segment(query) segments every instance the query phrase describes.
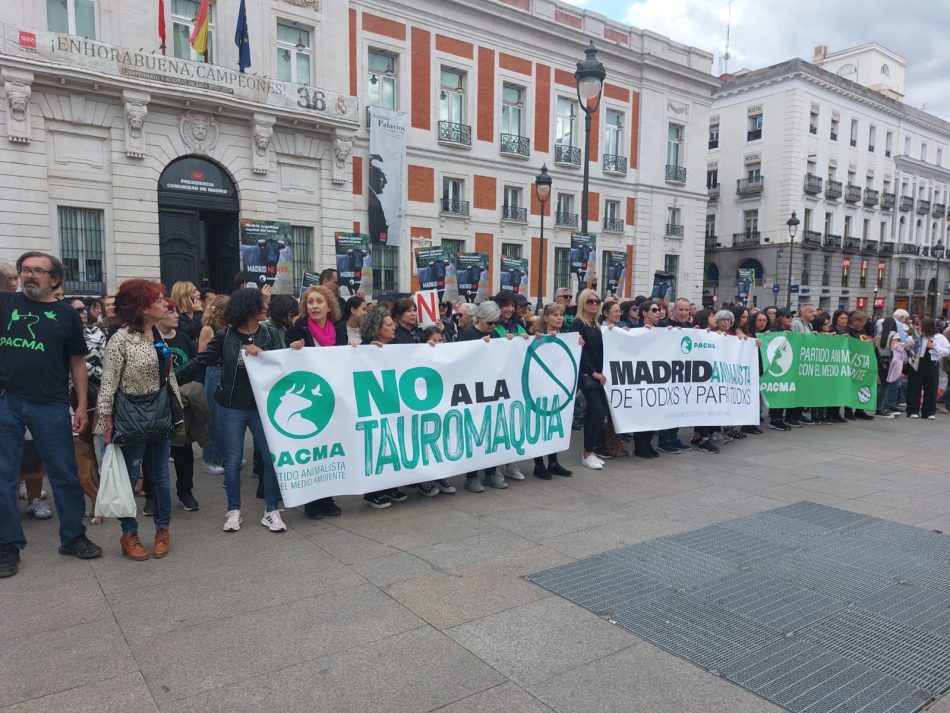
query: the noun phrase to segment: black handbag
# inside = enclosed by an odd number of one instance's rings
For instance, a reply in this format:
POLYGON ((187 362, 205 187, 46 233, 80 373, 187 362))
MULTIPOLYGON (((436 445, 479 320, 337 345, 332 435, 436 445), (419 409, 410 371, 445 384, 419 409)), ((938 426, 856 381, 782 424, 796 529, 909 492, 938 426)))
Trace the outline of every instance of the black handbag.
POLYGON ((112 440, 117 445, 135 445, 161 442, 175 436, 176 430, 169 387, 165 385, 153 394, 140 395, 131 395, 121 391, 117 391, 114 403, 113 416, 114 432, 112 440))

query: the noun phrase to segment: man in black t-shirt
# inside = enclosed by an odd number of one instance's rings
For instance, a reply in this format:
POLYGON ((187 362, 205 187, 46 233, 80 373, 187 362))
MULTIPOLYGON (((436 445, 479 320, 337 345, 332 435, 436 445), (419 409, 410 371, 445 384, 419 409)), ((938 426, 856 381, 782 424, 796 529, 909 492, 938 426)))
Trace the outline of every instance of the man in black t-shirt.
POLYGON ((82 432, 88 425, 87 406, 87 374, 84 357, 87 352, 80 315, 65 302, 53 300, 53 292, 63 281, 64 265, 56 258, 40 252, 24 253, 16 263, 23 292, 0 294, 0 578, 17 574, 21 551, 27 543, 17 514, 16 495, 25 431, 29 428, 47 472, 59 517, 60 553, 86 559, 101 556, 102 550, 86 538, 83 522, 85 502, 77 471, 72 434, 82 432), (75 415, 70 419, 68 378, 71 374, 78 401, 75 415))

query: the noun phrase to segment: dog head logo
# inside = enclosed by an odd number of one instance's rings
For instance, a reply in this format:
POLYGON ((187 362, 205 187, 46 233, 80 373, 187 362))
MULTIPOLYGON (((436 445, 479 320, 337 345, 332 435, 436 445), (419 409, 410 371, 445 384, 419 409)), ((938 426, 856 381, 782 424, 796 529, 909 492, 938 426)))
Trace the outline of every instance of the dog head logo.
POLYGON ((688 354, 692 351, 693 345, 692 339, 688 336, 684 336, 681 340, 680 345, 681 352, 684 354, 688 354))
POLYGON ((283 377, 271 388, 267 402, 268 417, 274 428, 283 435, 298 439, 310 438, 319 434, 327 425, 332 417, 335 406, 335 396, 329 384, 321 377, 310 372, 297 371, 283 377))

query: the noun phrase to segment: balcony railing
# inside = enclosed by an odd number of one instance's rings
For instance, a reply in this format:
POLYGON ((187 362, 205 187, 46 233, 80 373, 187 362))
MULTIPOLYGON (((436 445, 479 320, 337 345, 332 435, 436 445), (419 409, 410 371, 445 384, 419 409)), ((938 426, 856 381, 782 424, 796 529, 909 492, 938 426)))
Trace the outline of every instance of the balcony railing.
POLYGON ((555 163, 560 165, 581 166, 581 153, 579 147, 576 147, 563 144, 555 144, 555 163))
POLYGON ((844 239, 844 244, 843 248, 845 252, 856 252, 860 251, 861 247, 861 239, 856 237, 848 237, 844 239))
POLYGON ((937 203, 933 203, 933 217, 943 217, 946 212, 946 208, 945 204, 937 203))
POLYGON ((900 201, 900 211, 909 211, 913 209, 914 203, 914 199, 909 196, 901 196, 900 201))
POLYGON ((762 138, 762 129, 756 129, 747 131, 747 141, 751 141, 758 140, 762 138))
POLYGON ((809 230, 805 230, 803 234, 802 243, 803 247, 818 248, 822 246, 822 236, 819 231, 809 230))
POLYGON ((823 247, 831 249, 837 249, 842 247, 842 240, 841 235, 825 234, 823 240, 823 247))
POLYGON ((881 196, 881 208, 890 210, 894 208, 896 199, 896 194, 889 192, 883 192, 881 196))
POLYGON ((469 216, 470 212, 470 203, 467 201, 461 201, 444 198, 442 200, 442 214, 462 216, 469 216))
POLYGON ((686 181, 686 168, 683 166, 673 165, 667 164, 665 178, 666 182, 673 183, 684 184, 686 181))
POLYGON ((560 226, 569 227, 578 227, 578 213, 570 213, 557 211, 555 214, 555 224, 560 226))
POLYGON ((895 251, 895 243, 890 241, 885 241, 880 244, 879 252, 882 254, 893 254, 895 251))
POLYGON ((820 176, 809 173, 804 176, 804 184, 803 189, 805 193, 815 195, 821 193, 823 180, 820 176))
POLYGON ((876 253, 878 249, 878 242, 874 240, 865 240, 862 247, 862 252, 869 253, 876 253))
POLYGON ((864 196, 864 205, 868 207, 872 207, 878 204, 880 194, 878 190, 867 188, 869 189, 865 189, 864 196))
POLYGON ((855 203, 860 202, 862 190, 860 186, 849 184, 846 186, 845 201, 849 203, 855 203))
POLYGON ((605 217, 603 221, 603 227, 604 231, 622 232, 624 228, 624 219, 613 217, 605 217))
POLYGON ((926 257, 930 256, 930 248, 927 246, 922 246, 920 250, 920 255, 926 257))
POLYGON ((917 202, 917 213, 923 215, 929 213, 931 208, 931 203, 929 200, 919 199, 917 202))
POLYGON ((914 292, 923 292, 926 288, 925 284, 925 280, 921 279, 914 279, 914 292))
POLYGON ((608 154, 603 154, 602 158, 603 172, 621 175, 626 175, 627 171, 627 158, 624 156, 608 154))
POLYGON ((519 222, 527 222, 527 209, 528 208, 508 205, 502 205, 502 216, 504 220, 519 222))
POLYGON ((530 157, 530 138, 525 136, 506 134, 500 134, 500 152, 503 154, 521 157, 530 157))
POLYGON ((753 178, 737 179, 737 194, 741 196, 754 195, 762 194, 764 183, 764 177, 760 176, 753 178))
POLYGON ((717 184, 707 187, 708 196, 708 200, 711 201, 718 200, 720 196, 720 184, 717 184))
POLYGON ((684 237, 684 226, 676 224, 667 224, 665 230, 665 235, 675 237, 684 237))
POLYGON ((897 245, 896 254, 913 255, 919 255, 920 249, 918 245, 907 243, 901 243, 897 245))
POLYGON ((897 278, 896 283, 896 288, 899 290, 909 290, 909 278, 897 278))
POLYGON ((735 233, 733 235, 733 247, 756 246, 760 244, 760 233, 757 231, 745 231, 747 232, 735 233))
POLYGON ((719 245, 716 235, 705 234, 705 247, 708 249, 714 249, 720 246, 719 245))
POLYGON ((825 194, 826 198, 833 199, 841 198, 843 190, 843 186, 841 182, 832 180, 829 179, 826 183, 825 190, 825 194))
POLYGON ((471 147, 471 126, 463 124, 445 121, 438 121, 438 142, 471 147))

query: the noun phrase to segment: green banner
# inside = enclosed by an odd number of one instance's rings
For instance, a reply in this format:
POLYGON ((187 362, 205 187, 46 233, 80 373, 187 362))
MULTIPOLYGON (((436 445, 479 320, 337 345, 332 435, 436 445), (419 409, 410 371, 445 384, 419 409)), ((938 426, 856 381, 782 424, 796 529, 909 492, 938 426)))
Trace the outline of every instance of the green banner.
POLYGON ((760 387, 769 407, 778 408, 846 406, 858 409, 875 410, 877 395, 877 367, 873 344, 849 337, 826 334, 810 334, 790 332, 778 332, 762 336, 761 356, 763 368, 760 387))

